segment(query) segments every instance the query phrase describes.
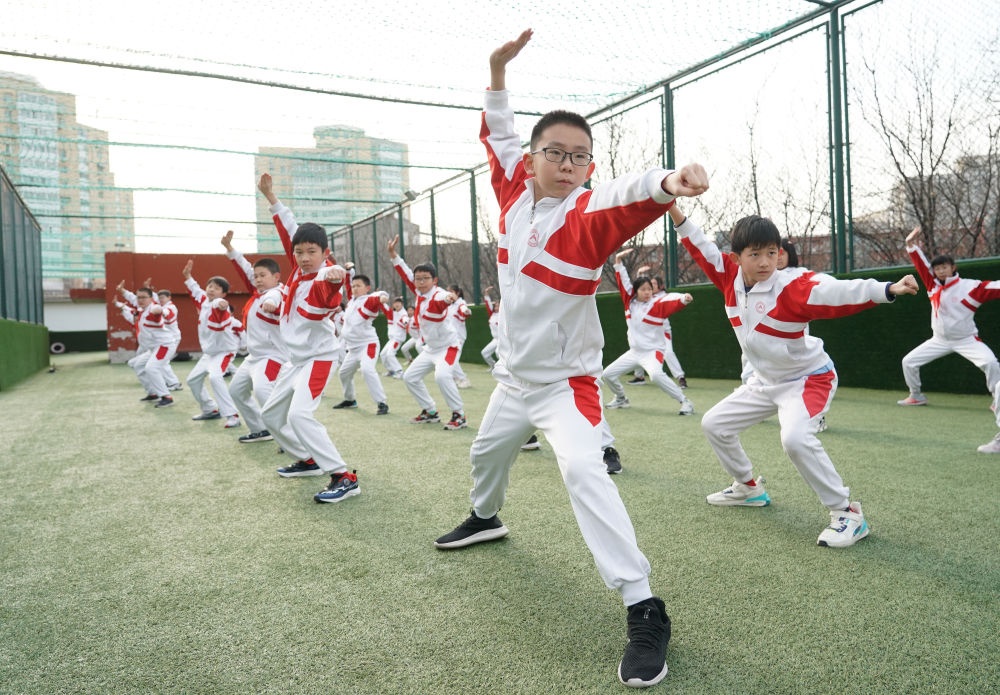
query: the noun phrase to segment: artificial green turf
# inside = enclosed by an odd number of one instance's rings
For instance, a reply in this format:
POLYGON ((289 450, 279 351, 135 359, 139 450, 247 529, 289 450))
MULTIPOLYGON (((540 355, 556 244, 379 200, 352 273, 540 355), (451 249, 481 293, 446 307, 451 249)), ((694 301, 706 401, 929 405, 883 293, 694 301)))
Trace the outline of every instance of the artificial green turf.
MULTIPOLYGON (((617 595, 604 588, 578 531, 549 446, 519 455, 502 517, 512 533, 506 540, 453 552, 436 551, 431 541, 468 515, 468 449, 493 384, 485 369, 466 366, 475 387, 463 391, 471 428, 456 432, 406 423, 419 410, 398 380, 385 380, 392 413, 377 418, 359 375, 357 411, 331 411, 341 394, 334 379, 319 413, 348 462, 358 469, 362 495, 331 506, 312 503, 323 478, 280 479, 273 470, 285 462, 273 442, 242 446, 218 421, 197 423, 191 393, 180 391, 173 408, 159 411, 137 400, 143 394, 128 367, 107 365, 102 354, 60 355, 55 374, 40 373, 0 396, 6 446, 0 467, 0 693, 218 692, 391 693, 624 693, 614 673, 624 645, 624 610, 617 595)), ((626 472, 615 478, 653 568, 652 587, 666 601, 675 632, 667 653, 671 672, 654 693, 983 693, 1000 688, 998 510, 994 481, 1000 458, 974 451, 995 433, 988 397, 931 393, 927 408, 899 408, 900 393, 842 388, 821 438, 874 528, 871 537, 844 551, 814 545, 829 517, 782 452, 774 419, 748 430, 743 439, 775 502, 768 509, 714 508, 703 497, 728 483, 701 432, 698 417, 678 417, 676 403, 652 386, 629 387, 632 409, 608 412, 626 472)), ((701 414, 731 390, 735 384, 691 378, 688 393, 701 414)), ((175 365, 183 379, 192 363, 175 365)))

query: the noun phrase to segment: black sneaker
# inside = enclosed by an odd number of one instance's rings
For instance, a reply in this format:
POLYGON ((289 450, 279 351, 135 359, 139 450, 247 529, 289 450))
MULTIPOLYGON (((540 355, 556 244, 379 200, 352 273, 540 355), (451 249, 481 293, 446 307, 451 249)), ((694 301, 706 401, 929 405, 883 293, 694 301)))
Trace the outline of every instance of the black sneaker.
POLYGON ((671 625, 662 600, 655 596, 628 607, 627 627, 628 641, 618 669, 619 681, 629 687, 647 687, 657 684, 666 676, 668 669, 665 659, 665 654, 671 633, 671 625))
POLYGON ((680 376, 682 377, 678 377, 677 382, 681 389, 687 389, 688 385, 685 376, 680 376))
POLYGON ((154 394, 148 394, 139 400, 142 402, 147 402, 158 401, 161 397, 154 394))
POLYGON ((452 416, 450 421, 444 425, 444 429, 449 430, 456 430, 468 427, 467 426, 467 421, 465 415, 453 410, 452 416))
POLYGON ((497 540, 506 536, 509 532, 496 515, 488 519, 481 519, 472 512, 468 518, 451 532, 437 539, 434 544, 439 549, 456 549, 483 542, 497 540))
POLYGON ((314 462, 310 461, 309 462, 300 460, 289 466, 277 469, 277 473, 282 477, 307 477, 324 475, 324 471, 314 462))
POLYGON ((356 473, 356 471, 349 472, 331 474, 331 481, 325 489, 314 495, 314 500, 318 503, 335 503, 347 498, 360 494, 360 490, 356 473))
POLYGON ((376 415, 385 415, 389 413, 389 408, 387 403, 378 403, 376 415))
POLYGON ((645 377, 635 377, 625 383, 628 385, 645 385, 646 381, 645 377))
POLYGON ((615 448, 610 446, 605 449, 604 448, 603 459, 609 475, 622 473, 622 470, 620 456, 615 448))
POLYGON ((174 405, 174 401, 172 397, 168 396, 165 396, 160 398, 154 407, 159 408, 165 407, 169 407, 174 405))
POLYGON ((520 446, 521 450, 527 451, 536 450, 540 449, 540 444, 537 435, 533 434, 525 443, 520 446))
POLYGON ((339 403, 333 406, 333 409, 340 409, 357 408, 357 400, 344 400, 339 403))
POLYGON ((242 443, 253 443, 273 440, 273 437, 268 430, 262 430, 258 432, 253 432, 239 437, 238 441, 242 443))

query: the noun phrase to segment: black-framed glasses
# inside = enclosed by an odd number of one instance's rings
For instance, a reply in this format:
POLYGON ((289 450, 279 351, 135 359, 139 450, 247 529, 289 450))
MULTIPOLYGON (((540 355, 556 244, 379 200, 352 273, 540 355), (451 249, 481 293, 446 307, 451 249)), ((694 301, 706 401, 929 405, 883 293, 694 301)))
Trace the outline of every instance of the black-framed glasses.
POLYGON ((588 166, 593 160, 593 154, 585 152, 568 152, 560 148, 550 147, 545 147, 537 151, 529 153, 533 155, 539 153, 543 153, 546 159, 551 162, 561 164, 568 156, 574 166, 588 166))

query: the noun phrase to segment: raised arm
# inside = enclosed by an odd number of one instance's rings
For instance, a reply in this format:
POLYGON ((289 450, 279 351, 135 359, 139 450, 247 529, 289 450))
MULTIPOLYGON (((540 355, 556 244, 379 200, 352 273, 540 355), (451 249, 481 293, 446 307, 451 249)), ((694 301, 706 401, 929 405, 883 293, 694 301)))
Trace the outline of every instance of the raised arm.
POLYGON ((623 259, 633 252, 633 248, 628 248, 616 254, 614 266, 616 283, 623 303, 626 310, 628 310, 632 295, 633 287, 628 272, 623 263, 623 259))
POLYGON ((397 235, 392 239, 388 241, 387 248, 388 254, 396 271, 410 290, 416 295, 417 291, 413 281, 413 273, 402 257, 398 255, 397 249, 399 241, 399 236, 397 235))
POLYGON ((518 55, 531 39, 533 32, 530 28, 525 30, 514 40, 507 42, 492 52, 489 60, 490 64, 491 79, 490 86, 491 91, 500 91, 506 89, 505 78, 507 64, 518 55))
POLYGON ((234 231, 230 230, 221 238, 221 243, 226 250, 226 254, 236 268, 239 274, 244 280, 248 290, 252 295, 256 289, 254 283, 253 272, 253 267, 243 255, 243 254, 233 247, 232 242, 234 235, 234 231))
POLYGON ((291 210, 281 203, 273 191, 273 180, 270 174, 265 172, 260 177, 257 185, 258 189, 269 202, 273 222, 278 232, 283 248, 292 268, 297 267, 291 243, 292 238, 297 228, 297 224, 291 210))
POLYGON ((905 239, 906 251, 924 286, 929 290, 935 286, 936 280, 929 261, 926 257, 920 245, 919 236, 921 232, 921 228, 917 225, 905 239))

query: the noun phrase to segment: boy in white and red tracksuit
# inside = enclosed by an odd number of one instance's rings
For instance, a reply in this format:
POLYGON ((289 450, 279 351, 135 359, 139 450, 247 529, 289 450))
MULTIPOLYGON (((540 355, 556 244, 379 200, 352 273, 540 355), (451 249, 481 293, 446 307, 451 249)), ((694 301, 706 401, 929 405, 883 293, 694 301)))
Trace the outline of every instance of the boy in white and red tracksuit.
POLYGON ((397 353, 406 340, 409 323, 409 317, 405 308, 403 297, 396 297, 390 306, 387 302, 383 307, 383 312, 387 318, 387 341, 380 354, 381 361, 386 370, 386 376, 399 379, 403 376, 403 368, 398 359, 397 353))
POLYGON ((115 302, 122 315, 133 327, 138 346, 136 355, 127 362, 134 370, 147 395, 139 400, 156 403, 158 407, 165 407, 173 404, 162 368, 163 360, 157 360, 157 354, 165 357, 168 349, 164 344, 165 335, 162 308, 154 302, 152 290, 146 287, 138 288, 134 294, 120 285, 118 289, 126 302, 115 302))
POLYGON ((174 371, 171 363, 181 340, 181 332, 179 324, 179 309, 172 300, 172 291, 160 288, 156 293, 156 299, 163 310, 164 324, 170 335, 169 343, 173 345, 173 350, 163 364, 163 368, 168 389, 172 391, 178 391, 182 390, 181 382, 174 371))
POLYGON ((261 408, 270 396, 283 364, 288 361, 288 353, 280 335, 280 308, 283 296, 283 289, 278 263, 270 258, 260 258, 252 266, 241 252, 232 246, 233 231, 229 231, 221 240, 228 257, 244 280, 251 297, 244 304, 242 321, 246 338, 247 355, 230 381, 229 393, 251 432, 238 438, 241 443, 269 442, 273 437, 264 423, 261 408))
POLYGON ((448 290, 458 298, 450 307, 450 315, 454 323, 456 335, 458 340, 459 352, 453 370, 453 376, 459 388, 469 388, 471 383, 461 365, 461 358, 462 350, 467 339, 467 320, 471 314, 471 310, 464 298, 464 294, 459 286, 454 284, 448 286, 448 290))
POLYGON ((692 195, 707 189, 707 176, 700 165, 690 165, 677 172, 657 169, 612 180, 588 190, 583 185, 593 171, 593 139, 585 118, 565 111, 549 112, 538 121, 530 137, 530 153, 523 152, 505 85, 506 64, 529 42, 530 29, 491 54, 491 89, 487 93, 480 137, 487 150, 493 188, 499 204, 498 282, 503 301, 497 363, 492 372, 497 383, 472 448, 472 515, 452 531, 434 541, 437 548, 452 549, 501 538, 509 532, 496 515, 505 501, 510 471, 522 444, 537 428, 552 446, 581 532, 606 585, 620 593, 627 608, 630 641, 617 671, 621 682, 637 687, 657 684, 668 673, 664 657, 671 630, 663 602, 652 595, 649 580, 650 564, 638 548, 631 520, 602 460, 603 409, 598 381, 602 371, 603 336, 595 299, 603 264, 612 252, 664 214, 677 194, 692 195))
POLYGON ((602 376, 616 398, 605 407, 612 408, 630 407, 620 377, 640 365, 645 370, 651 381, 681 404, 680 415, 694 414, 694 406, 684 393, 662 369, 666 343, 663 325, 669 316, 683 309, 692 299, 691 294, 671 293, 654 298, 651 280, 645 276, 639 277, 634 288, 619 254, 614 265, 616 280, 625 310, 628 327, 627 337, 629 349, 606 368, 602 376))
POLYGON ((686 249, 708 277, 723 293, 726 314, 753 372, 748 381, 709 410, 702 419, 702 427, 724 470, 735 479, 731 486, 707 497, 708 503, 719 506, 766 506, 771 503, 762 478, 754 479, 752 465, 739 440, 739 433, 777 413, 782 446, 802 477, 829 511, 831 523, 818 537, 817 545, 847 548, 868 535, 869 527, 859 503, 850 501, 850 493, 816 435, 816 423, 829 408, 837 386, 837 374, 821 340, 807 331, 810 320, 842 317, 894 300, 898 294, 916 294, 916 280, 909 274, 895 284, 864 279, 841 280, 803 268, 798 271, 776 271, 782 238, 771 220, 754 215, 737 220, 731 236, 732 251, 726 255, 675 207, 669 213, 686 249))
POLYGON ((1000 282, 960 278, 953 258, 944 254, 929 261, 919 245, 920 228, 916 227, 906 238, 906 250, 930 298, 932 336, 905 355, 902 361, 903 376, 910 392, 907 398, 898 401, 898 405, 911 406, 927 405, 927 399, 921 392, 920 368, 927 363, 955 352, 967 359, 984 372, 988 391, 994 395, 1000 381, 1000 366, 994 353, 979 337, 974 315, 984 302, 1000 299, 1000 282))
POLYGON ((282 478, 330 475, 329 485, 313 497, 316 502, 333 503, 361 494, 356 472, 350 471, 323 425, 314 415, 335 365, 338 349, 332 317, 340 308, 345 270, 330 259, 329 243, 325 228, 313 223, 297 224, 290 210, 274 195, 271 175, 264 173, 257 186, 269 201, 273 219, 289 261, 295 268, 284 289, 280 315, 280 332, 289 356, 262 411, 264 422, 274 438, 295 463, 279 469, 278 473, 282 478))
POLYGON ((389 242, 388 251, 396 271, 415 295, 416 301, 411 326, 418 328, 424 348, 411 363, 404 374, 403 382, 423 410, 410 421, 416 424, 438 423, 440 419, 435 402, 423 381, 424 376, 434 370, 434 380, 452 411, 451 419, 443 426, 450 431, 467 427, 463 401, 454 378, 454 370, 461 348, 449 309, 458 297, 438 286, 436 270, 432 264, 419 264, 412 271, 396 251, 398 236, 389 242))
POLYGON ((225 278, 214 276, 208 280, 204 291, 191 274, 194 262, 189 260, 182 272, 185 278, 185 284, 198 311, 198 332, 202 356, 189 374, 187 382, 192 394, 201 407, 201 412, 191 419, 198 420, 226 419, 225 428, 238 427, 240 423, 237 409, 223 377, 239 348, 242 323, 231 314, 229 304, 225 297, 229 290, 229 283, 225 278), (205 391, 204 385, 207 377, 215 397, 205 391))
POLYGON ((380 348, 379 341, 373 322, 382 310, 383 305, 388 296, 385 292, 372 292, 371 282, 367 275, 355 274, 353 267, 348 275, 350 279, 347 305, 344 310, 343 325, 340 336, 346 350, 346 354, 338 372, 343 390, 343 399, 334 409, 357 408, 357 403, 353 377, 360 368, 370 395, 375 403, 377 415, 388 415, 387 397, 376 368, 380 348))

